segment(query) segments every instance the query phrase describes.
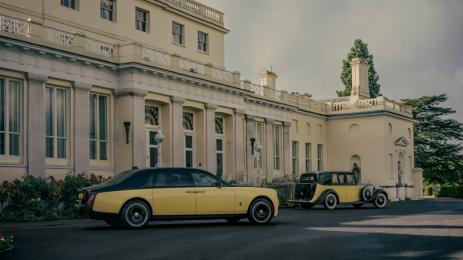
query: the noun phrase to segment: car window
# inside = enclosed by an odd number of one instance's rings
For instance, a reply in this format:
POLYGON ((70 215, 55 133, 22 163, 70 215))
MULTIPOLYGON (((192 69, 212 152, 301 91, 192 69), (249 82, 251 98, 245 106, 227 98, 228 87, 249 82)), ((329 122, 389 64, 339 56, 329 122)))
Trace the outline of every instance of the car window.
POLYGON ((338 173, 333 173, 332 176, 332 184, 334 185, 338 185, 343 183, 344 182, 340 180, 342 180, 342 175, 336 174, 338 173))
POLYGON ((156 175, 155 187, 189 187, 193 186, 193 182, 190 173, 181 171, 161 171, 163 172, 158 172, 156 175))
POLYGON ((193 180, 195 184, 195 186, 204 187, 216 187, 219 181, 218 179, 205 172, 201 172, 197 171, 199 172, 193 172, 192 175, 193 180))
POLYGON ((351 173, 345 173, 345 180, 347 185, 352 185, 356 184, 356 182, 353 174, 351 173))
POLYGON ((122 182, 121 184, 123 188, 142 188, 147 186, 148 181, 150 177, 150 174, 144 172, 140 172, 131 176, 127 179, 122 182))
POLYGON ((330 173, 322 173, 324 174, 320 174, 320 184, 325 185, 331 185, 333 184, 332 179, 332 174, 330 173))
POLYGON ((315 182, 317 181, 316 174, 302 174, 300 178, 300 182, 302 183, 306 183, 315 182))

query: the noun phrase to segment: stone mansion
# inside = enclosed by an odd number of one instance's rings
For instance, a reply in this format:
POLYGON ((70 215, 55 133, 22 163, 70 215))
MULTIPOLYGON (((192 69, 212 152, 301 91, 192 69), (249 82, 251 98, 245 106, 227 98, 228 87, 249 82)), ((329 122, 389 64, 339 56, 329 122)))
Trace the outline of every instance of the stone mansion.
POLYGON ((241 79, 239 71, 228 71, 224 66, 224 38, 227 33, 221 12, 192 0, 42 0, 0 0, 0 180, 19 178, 27 174, 40 177, 52 176, 61 177, 69 173, 93 173, 109 176, 136 167, 180 166, 205 169, 226 179, 253 185, 281 176, 296 176, 302 172, 328 170, 351 170, 354 163, 360 166, 362 182, 385 186, 392 199, 417 199, 421 198, 422 180, 421 170, 414 168, 413 121, 410 107, 384 97, 370 98, 368 87, 368 64, 358 58, 352 61, 352 92, 351 97, 317 100, 308 95, 292 94, 277 88, 277 74, 271 71, 262 71, 258 84, 241 79))

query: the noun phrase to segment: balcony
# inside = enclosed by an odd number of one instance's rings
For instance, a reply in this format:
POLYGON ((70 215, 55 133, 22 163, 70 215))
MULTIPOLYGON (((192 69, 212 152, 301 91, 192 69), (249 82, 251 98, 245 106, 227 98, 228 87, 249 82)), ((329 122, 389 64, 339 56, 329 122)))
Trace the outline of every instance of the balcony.
POLYGON ((214 23, 222 27, 224 26, 223 13, 215 9, 209 7, 198 2, 191 0, 161 0, 171 6, 179 9, 185 11, 190 12, 214 23))
POLYGON ((175 71, 217 82, 230 85, 239 86, 240 78, 239 72, 231 72, 210 64, 190 59, 152 47, 145 46, 134 42, 122 43, 111 43, 98 40, 84 35, 80 33, 69 32, 53 28, 29 21, 3 16, 0 15, 0 35, 11 38, 74 53, 85 56, 99 59, 113 63, 123 63, 138 62, 149 66, 153 66, 168 70, 175 71))
POLYGON ((379 110, 388 110, 393 112, 398 113, 411 118, 412 116, 412 111, 410 107, 403 104, 399 102, 381 96, 375 98, 367 99, 353 100, 326 102, 329 107, 329 114, 338 114, 359 112, 379 110))

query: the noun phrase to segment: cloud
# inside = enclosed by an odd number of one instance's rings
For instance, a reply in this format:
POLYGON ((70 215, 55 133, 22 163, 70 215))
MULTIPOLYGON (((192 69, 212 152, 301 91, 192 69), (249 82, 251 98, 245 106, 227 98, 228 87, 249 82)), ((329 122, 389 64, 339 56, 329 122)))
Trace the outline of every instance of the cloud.
POLYGON ((463 31, 463 1, 455 0, 446 1, 416 0, 403 1, 399 0, 384 1, 362 0, 321 0, 317 1, 299 0, 282 1, 278 0, 199 0, 204 3, 225 12, 225 24, 231 31, 226 37, 226 67, 231 70, 238 70, 242 72, 242 77, 256 81, 258 73, 269 66, 279 75, 278 88, 292 91, 307 92, 313 94, 315 98, 334 97, 336 90, 342 87, 339 78, 342 63, 355 39, 360 38, 368 43, 369 49, 375 58, 375 67, 379 74, 383 94, 394 99, 409 98, 433 94, 448 93, 450 98, 448 104, 457 110, 457 118, 463 122, 463 31))

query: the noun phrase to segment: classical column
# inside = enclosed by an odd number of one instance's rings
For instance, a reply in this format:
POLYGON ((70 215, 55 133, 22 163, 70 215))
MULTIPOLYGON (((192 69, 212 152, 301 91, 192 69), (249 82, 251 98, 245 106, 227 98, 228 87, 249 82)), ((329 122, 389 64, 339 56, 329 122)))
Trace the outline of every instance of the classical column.
POLYGON ((274 152, 273 131, 273 125, 274 121, 271 119, 266 119, 265 122, 265 131, 266 143, 265 147, 266 149, 264 154, 266 157, 266 176, 268 181, 270 181, 273 179, 274 171, 274 152))
POLYGON ((216 147, 215 116, 215 112, 218 106, 215 104, 209 103, 205 104, 206 110, 206 117, 205 115, 206 127, 205 131, 206 133, 205 139, 206 143, 206 157, 205 155, 206 163, 206 168, 208 171, 216 174, 217 168, 216 163, 216 147))
POLYGON ((291 123, 289 122, 284 122, 283 125, 283 143, 284 151, 283 149, 284 167, 284 175, 289 176, 291 175, 291 160, 290 153, 291 149, 290 132, 290 127, 291 123))
POLYGON ((253 153, 251 144, 250 140, 251 138, 255 138, 255 120, 254 116, 246 115, 246 141, 247 147, 246 151, 247 170, 246 183, 248 184, 255 185, 256 183, 256 179, 257 171, 254 164, 255 157, 255 153, 253 153))
POLYGON ((89 92, 92 85, 79 82, 74 82, 75 95, 74 116, 74 145, 73 149, 74 163, 74 173, 77 174, 85 173, 85 174, 89 173, 90 163, 89 126, 90 111, 89 106, 89 92))
POLYGON ((177 167, 181 167, 185 166, 184 157, 184 145, 183 122, 183 104, 185 101, 185 99, 181 97, 171 96, 172 108, 172 116, 171 120, 172 124, 172 150, 171 148, 172 156, 171 154, 172 162, 172 166, 177 167))
POLYGON ((246 141, 244 135, 244 110, 236 109, 234 115, 235 129, 234 127, 235 135, 235 175, 234 179, 236 182, 241 184, 245 182, 245 167, 246 147, 245 145, 246 141))
POLYGON ((44 90, 44 85, 48 79, 48 76, 31 73, 28 73, 28 80, 29 84, 28 93, 28 146, 28 174, 34 176, 44 178, 45 176, 45 113, 44 90))
POLYGON ((133 167, 143 168, 146 167, 146 148, 145 133, 144 118, 145 114, 144 110, 145 104, 144 98, 148 92, 141 89, 128 88, 119 90, 116 93, 116 132, 118 145, 119 149, 116 150, 116 165, 118 171, 127 170, 133 167), (128 129, 129 139, 126 140, 125 122, 130 124, 128 129))

